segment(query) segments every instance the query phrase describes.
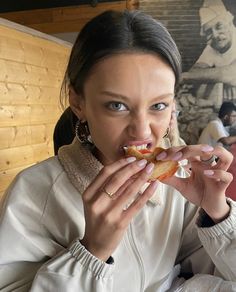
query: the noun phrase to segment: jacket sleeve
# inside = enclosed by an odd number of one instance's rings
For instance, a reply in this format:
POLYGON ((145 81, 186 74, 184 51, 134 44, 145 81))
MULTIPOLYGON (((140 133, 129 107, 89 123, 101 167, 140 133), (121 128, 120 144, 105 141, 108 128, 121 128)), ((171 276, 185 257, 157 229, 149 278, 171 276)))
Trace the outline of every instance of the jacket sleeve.
POLYGON ((235 254, 236 246, 236 203, 230 199, 227 199, 231 209, 229 216, 223 221, 217 224, 207 227, 203 227, 206 215, 201 211, 193 217, 189 214, 193 211, 187 210, 186 214, 188 214, 191 220, 188 219, 183 233, 181 246, 177 262, 181 263, 183 275, 190 272, 194 274, 210 274, 218 276, 227 281, 236 281, 236 252, 235 254))
POLYGON ((114 264, 108 264, 96 258, 91 254, 80 244, 79 240, 75 240, 66 252, 64 251, 43 265, 39 270, 34 280, 31 291, 34 292, 49 292, 54 290, 64 292, 64 291, 105 292, 112 291, 113 283, 113 276, 114 264))
MULTIPOLYGON (((63 244, 58 242, 49 232, 47 227, 41 221, 43 211, 50 191, 50 187, 48 182, 49 188, 35 188, 34 179, 33 175, 25 176, 17 177, 15 181, 11 186, 1 208, 0 219, 0 291, 4 292, 15 291, 23 292, 30 291, 42 292, 61 291, 108 292, 112 291, 114 264, 108 264, 96 258, 85 249, 80 243, 78 239, 73 239, 71 244, 63 244), (29 184, 25 179, 29 180, 29 184)), ((78 233, 78 238, 81 236, 82 228, 78 233)), ((43 184, 43 176, 39 182, 43 184)))
POLYGON ((236 281, 236 227, 236 202, 228 198, 228 202, 231 208, 229 216, 222 222, 211 227, 198 227, 198 234, 204 248, 212 260, 217 269, 217 274, 221 275, 226 280, 232 281, 236 281))

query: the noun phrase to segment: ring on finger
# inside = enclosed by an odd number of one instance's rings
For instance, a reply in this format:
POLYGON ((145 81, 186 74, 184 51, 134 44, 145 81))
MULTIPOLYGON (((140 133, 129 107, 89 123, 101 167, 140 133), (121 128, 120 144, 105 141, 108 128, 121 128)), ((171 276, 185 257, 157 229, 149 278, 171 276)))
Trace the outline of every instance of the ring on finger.
POLYGON ((212 164, 213 162, 217 162, 218 161, 218 157, 216 155, 212 155, 209 159, 205 160, 201 159, 201 163, 202 162, 206 164, 212 164))
POLYGON ((102 190, 108 197, 112 199, 114 194, 115 193, 107 191, 105 187, 103 187, 102 190))

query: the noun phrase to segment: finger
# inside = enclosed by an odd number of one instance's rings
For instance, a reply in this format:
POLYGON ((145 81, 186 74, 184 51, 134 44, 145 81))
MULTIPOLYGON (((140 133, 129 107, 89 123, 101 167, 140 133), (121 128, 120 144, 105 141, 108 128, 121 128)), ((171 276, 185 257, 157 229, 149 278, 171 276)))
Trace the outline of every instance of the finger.
POLYGON ((152 197, 160 183, 158 180, 156 180, 149 185, 144 192, 137 197, 136 200, 133 201, 126 210, 123 211, 124 217, 124 219, 130 221, 133 217, 136 213, 137 214, 140 209, 146 204, 148 200, 152 197))
POLYGON ((233 178, 232 174, 223 170, 217 169, 218 170, 209 169, 208 170, 204 170, 204 175, 210 179, 217 183, 218 187, 220 184, 224 187, 227 186, 232 182, 233 178))
POLYGON ((174 160, 178 161, 191 158, 193 157, 197 157, 198 155, 198 161, 200 155, 207 155, 206 158, 208 158, 212 155, 212 151, 215 149, 213 147, 204 145, 190 145, 188 146, 184 146, 172 147, 164 151, 157 155, 156 159, 159 160, 174 160))
POLYGON ((217 168, 225 170, 225 171, 228 170, 228 169, 231 164, 233 160, 233 156, 231 152, 230 152, 226 149, 224 147, 218 146, 214 149, 214 153, 218 158, 217 164, 215 168, 217 168))
POLYGON ((128 204, 136 197, 140 190, 147 182, 153 170, 154 166, 154 164, 153 163, 149 163, 139 174, 133 181, 133 183, 129 184, 125 190, 121 193, 119 197, 117 197, 116 204, 117 209, 121 210, 124 206, 128 204))
POLYGON ((136 158, 134 157, 130 157, 128 158, 124 158, 119 160, 114 163, 103 167, 99 173, 95 178, 89 185, 85 192, 84 191, 83 197, 86 199, 88 199, 93 196, 93 195, 104 183, 111 174, 112 176, 112 174, 125 166, 133 163, 136 162, 136 158))
POLYGON ((143 159, 142 160, 136 161, 126 164, 125 165, 114 172, 114 168, 113 165, 107 166, 102 169, 100 173, 97 181, 92 185, 91 185, 93 189, 90 188, 86 190, 86 194, 84 196, 88 199, 92 197, 94 197, 94 193, 97 193, 97 196, 99 196, 103 193, 109 197, 110 193, 112 197, 117 191, 126 181, 139 172, 146 166, 147 162, 147 160, 143 159), (101 190, 98 193, 97 190, 101 190))
POLYGON ((197 145, 193 145, 178 147, 174 147, 167 149, 159 154, 156 158, 157 160, 161 159, 162 160, 175 160, 179 161, 182 160, 187 159, 191 161, 196 159, 206 161, 210 159, 213 155, 217 155, 218 159, 217 167, 222 169, 227 170, 231 163, 233 159, 232 155, 229 151, 224 148, 220 146, 218 146, 214 148, 211 146, 204 144, 201 144, 197 145))
POLYGON ((121 169, 108 178, 109 179, 105 182, 105 186, 106 190, 110 190, 114 193, 116 193, 125 182, 140 171, 141 170, 146 167, 147 163, 147 160, 143 159, 138 161, 128 166, 130 167, 125 167, 121 169))
POLYGON ((117 191, 114 196, 114 198, 116 198, 120 196, 127 188, 129 186, 134 183, 135 179, 135 177, 132 177, 126 181, 117 191))

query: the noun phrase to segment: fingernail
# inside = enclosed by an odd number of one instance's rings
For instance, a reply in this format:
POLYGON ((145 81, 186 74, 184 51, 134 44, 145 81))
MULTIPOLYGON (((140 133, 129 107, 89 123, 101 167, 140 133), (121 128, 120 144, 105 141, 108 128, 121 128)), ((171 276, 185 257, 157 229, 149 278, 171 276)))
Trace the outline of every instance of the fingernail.
POLYGON ((160 181, 156 180, 153 182, 152 181, 151 188, 154 192, 157 188, 159 184, 159 182, 160 181))
POLYGON ((147 174, 149 174, 153 171, 154 165, 154 163, 149 163, 146 167, 145 171, 146 171, 147 174))
POLYGON ((136 157, 129 157, 125 159, 127 160, 126 161, 129 163, 134 162, 136 159, 136 157))
POLYGON ((181 152, 177 152, 173 157, 172 159, 175 160, 179 160, 183 155, 183 153, 181 152))
POLYGON ((161 152, 161 153, 156 156, 156 160, 161 160, 167 157, 167 153, 164 151, 161 152))
POLYGON ((147 160, 145 159, 141 159, 143 160, 139 160, 137 163, 139 167, 143 167, 147 164, 147 160))
POLYGON ((215 149, 211 146, 209 145, 205 145, 200 149, 204 152, 209 152, 214 150, 215 149))
POLYGON ((212 170, 204 170, 204 174, 208 176, 210 176, 214 175, 214 171, 212 170))

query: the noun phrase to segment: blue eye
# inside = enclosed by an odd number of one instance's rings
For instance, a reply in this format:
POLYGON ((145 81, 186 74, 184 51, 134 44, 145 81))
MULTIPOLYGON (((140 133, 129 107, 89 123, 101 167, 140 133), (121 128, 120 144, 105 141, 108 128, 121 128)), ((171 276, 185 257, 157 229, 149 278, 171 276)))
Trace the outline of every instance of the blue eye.
POLYGON ((157 103, 153 105, 152 104, 151 109, 158 111, 161 111, 165 109, 167 106, 167 104, 163 103, 157 103))
POLYGON ((123 103, 117 102, 111 102, 108 104, 108 108, 114 111, 123 111, 127 110, 127 108, 123 103))

